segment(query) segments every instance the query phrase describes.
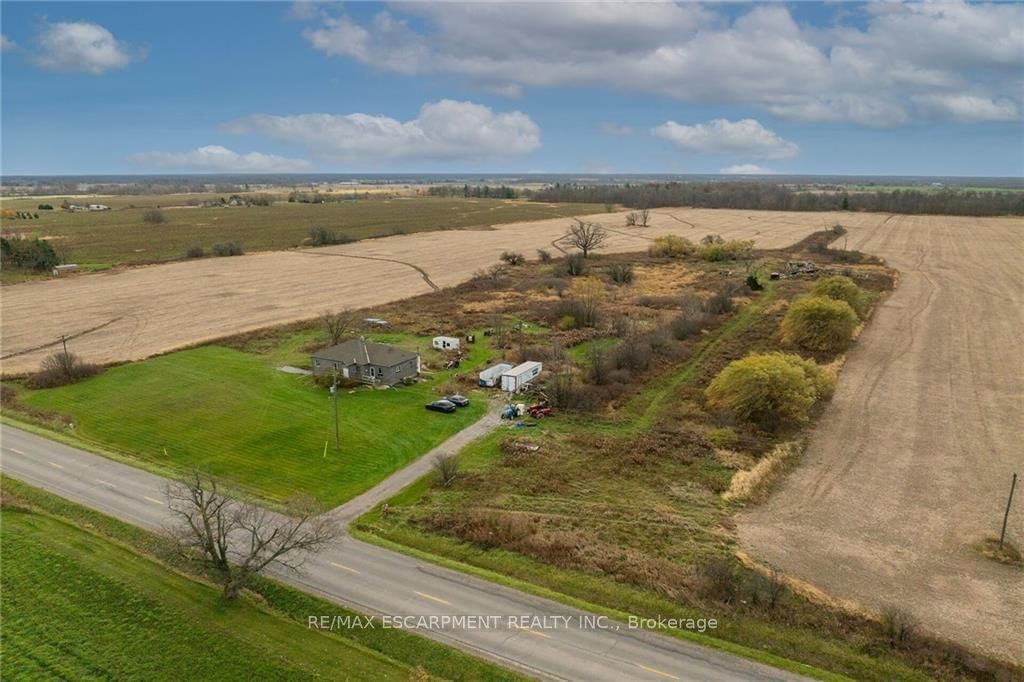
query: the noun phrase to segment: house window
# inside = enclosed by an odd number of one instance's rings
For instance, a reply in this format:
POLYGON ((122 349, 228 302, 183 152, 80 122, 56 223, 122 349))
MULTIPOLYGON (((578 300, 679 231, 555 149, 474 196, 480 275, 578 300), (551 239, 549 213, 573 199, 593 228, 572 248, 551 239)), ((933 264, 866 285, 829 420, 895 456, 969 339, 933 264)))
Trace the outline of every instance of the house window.
POLYGON ((377 374, 378 376, 382 376, 383 374, 383 369, 382 367, 378 367, 377 370, 377 374))

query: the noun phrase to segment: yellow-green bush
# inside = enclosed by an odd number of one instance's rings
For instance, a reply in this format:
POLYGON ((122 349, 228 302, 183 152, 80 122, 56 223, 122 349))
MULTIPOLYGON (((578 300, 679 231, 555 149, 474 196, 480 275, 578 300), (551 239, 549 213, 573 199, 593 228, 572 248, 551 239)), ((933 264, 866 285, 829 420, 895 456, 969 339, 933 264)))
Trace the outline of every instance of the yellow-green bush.
POLYGON ((863 318, 866 311, 868 300, 868 295, 849 278, 844 276, 831 276, 818 281, 813 290, 813 295, 844 301, 850 306, 859 317, 863 318))
POLYGON ((833 387, 833 380, 819 365, 796 355, 777 353, 751 354, 726 366, 715 378, 705 391, 708 407, 713 410, 730 412, 742 420, 749 421, 769 429, 774 429, 784 424, 798 423, 806 419, 808 412, 815 402, 830 395, 833 387))
POLYGON ((694 255, 698 249, 697 245, 685 238, 674 235, 664 235, 655 238, 649 249, 649 253, 653 256, 671 257, 676 258, 694 255))
POLYGON ((809 350, 831 352, 840 351, 848 345, 858 324, 858 316, 854 310, 847 302, 822 296, 811 296, 798 299, 791 304, 782 322, 782 338, 785 343, 809 350))
POLYGON ((709 262, 717 262, 727 260, 746 259, 750 257, 753 248, 754 242, 749 240, 731 240, 722 242, 714 242, 703 245, 700 249, 700 254, 703 259, 709 262))

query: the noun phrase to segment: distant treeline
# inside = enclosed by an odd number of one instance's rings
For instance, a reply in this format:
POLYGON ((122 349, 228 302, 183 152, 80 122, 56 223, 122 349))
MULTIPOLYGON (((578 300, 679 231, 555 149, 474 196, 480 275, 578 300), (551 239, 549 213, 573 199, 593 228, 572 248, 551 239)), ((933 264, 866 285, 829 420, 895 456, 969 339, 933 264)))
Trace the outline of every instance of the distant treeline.
POLYGON ((1024 192, 1006 191, 941 190, 929 191, 905 190, 861 192, 826 192, 798 191, 779 185, 743 182, 697 183, 660 183, 608 185, 555 184, 529 194, 532 201, 619 204, 632 208, 651 208, 675 206, 761 210, 804 211, 857 211, 914 214, 940 214, 974 216, 1024 215, 1024 192))
POLYGON ((504 185, 497 186, 487 185, 474 185, 464 184, 463 186, 451 185, 438 185, 429 187, 427 191, 429 196, 448 197, 481 198, 490 198, 513 199, 518 198, 519 194, 517 190, 512 187, 504 185))

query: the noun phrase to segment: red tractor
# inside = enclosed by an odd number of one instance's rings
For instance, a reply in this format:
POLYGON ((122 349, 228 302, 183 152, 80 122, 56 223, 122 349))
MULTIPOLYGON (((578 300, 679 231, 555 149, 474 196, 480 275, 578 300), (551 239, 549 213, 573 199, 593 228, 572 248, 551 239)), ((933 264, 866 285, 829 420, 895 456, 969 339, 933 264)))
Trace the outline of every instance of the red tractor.
POLYGON ((535 404, 528 407, 528 412, 531 418, 538 419, 552 415, 552 408, 545 404, 535 404))

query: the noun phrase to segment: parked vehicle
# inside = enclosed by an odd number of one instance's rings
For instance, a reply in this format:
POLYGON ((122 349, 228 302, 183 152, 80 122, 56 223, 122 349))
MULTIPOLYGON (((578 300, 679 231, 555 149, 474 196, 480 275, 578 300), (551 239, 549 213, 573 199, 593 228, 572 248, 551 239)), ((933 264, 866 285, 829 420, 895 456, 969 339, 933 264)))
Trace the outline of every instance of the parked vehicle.
POLYGON ((445 413, 451 413, 455 412, 457 408, 455 404, 447 400, 442 399, 428 403, 425 407, 427 410, 445 413))
POLYGON ((458 407, 465 407, 470 404, 470 400, 467 398, 459 394, 455 394, 446 397, 445 400, 452 403, 458 407))

